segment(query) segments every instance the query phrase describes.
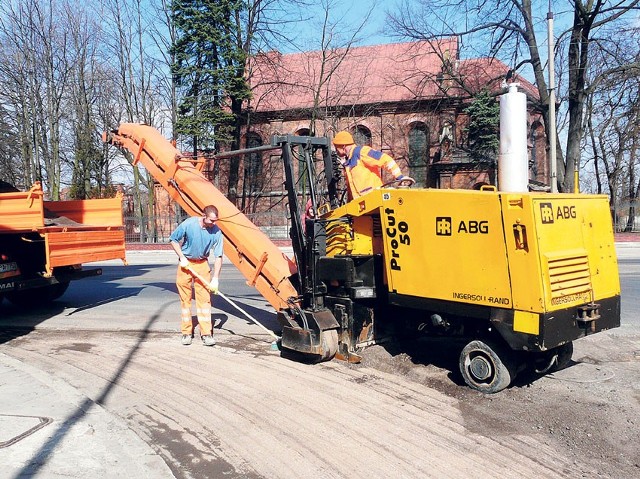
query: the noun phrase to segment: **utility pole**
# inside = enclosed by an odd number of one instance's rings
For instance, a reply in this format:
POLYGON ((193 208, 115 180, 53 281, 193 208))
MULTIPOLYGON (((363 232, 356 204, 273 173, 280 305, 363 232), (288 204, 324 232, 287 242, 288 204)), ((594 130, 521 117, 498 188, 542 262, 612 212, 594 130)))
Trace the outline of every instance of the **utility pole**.
POLYGON ((552 9, 552 1, 549 0, 549 10, 547 15, 548 25, 548 55, 549 93, 548 97, 549 107, 548 117, 549 125, 548 131, 550 136, 549 137, 551 190, 552 193, 558 193, 557 184, 556 134, 556 127, 555 108, 556 104, 555 95, 554 55, 553 23, 554 19, 552 9))

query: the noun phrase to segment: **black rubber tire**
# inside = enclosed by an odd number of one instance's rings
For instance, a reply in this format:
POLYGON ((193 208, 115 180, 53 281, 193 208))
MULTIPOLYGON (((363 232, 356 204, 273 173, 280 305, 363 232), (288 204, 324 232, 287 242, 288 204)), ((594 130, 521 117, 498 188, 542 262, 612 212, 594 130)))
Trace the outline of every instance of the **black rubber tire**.
POLYGON ((461 352, 459 359, 459 368, 465 382, 469 387, 484 393, 496 393, 508 387, 516 377, 517 369, 511 352, 491 341, 473 340, 466 345, 461 352))
POLYGON ((70 282, 66 281, 67 282, 56 283, 58 284, 52 285, 49 289, 48 293, 49 302, 59 298, 65 293, 69 286, 70 282))
POLYGON ((62 296, 66 291, 69 285, 68 281, 42 287, 18 291, 14 291, 6 293, 7 299, 16 306, 25 307, 32 307, 47 304, 62 296))

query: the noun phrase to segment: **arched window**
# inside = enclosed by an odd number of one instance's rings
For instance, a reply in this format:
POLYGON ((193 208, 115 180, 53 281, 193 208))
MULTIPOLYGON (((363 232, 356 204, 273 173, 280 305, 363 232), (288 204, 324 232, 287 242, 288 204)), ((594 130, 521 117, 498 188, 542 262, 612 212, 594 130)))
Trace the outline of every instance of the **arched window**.
POLYGON ((357 145, 363 145, 371 147, 372 143, 372 138, 371 131, 366 127, 362 125, 357 125, 354 135, 354 140, 357 145))
MULTIPOLYGON (((245 155, 245 169, 244 173, 245 191, 248 193, 253 193, 258 192, 262 189, 263 183, 263 161, 261 152, 254 152, 245 155)), ((262 138, 256 134, 249 134, 247 138, 247 148, 255 148, 263 145, 262 138)))
POLYGON ((423 123, 415 123, 411 128, 408 135, 409 157, 409 175, 415 179, 418 186, 427 186, 429 154, 429 132, 427 126, 423 123))

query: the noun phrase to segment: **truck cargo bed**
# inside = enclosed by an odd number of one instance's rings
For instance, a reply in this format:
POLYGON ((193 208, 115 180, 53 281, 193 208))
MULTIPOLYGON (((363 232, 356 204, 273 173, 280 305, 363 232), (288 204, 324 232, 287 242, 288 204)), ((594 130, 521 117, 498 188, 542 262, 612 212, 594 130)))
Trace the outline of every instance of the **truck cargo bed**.
POLYGON ((44 242, 46 264, 44 265, 45 275, 51 275, 55 267, 65 266, 114 259, 125 260, 125 248, 122 209, 122 195, 107 199, 76 200, 66 201, 45 201, 41 184, 37 181, 28 192, 15 191, 0 193, 0 240, 5 236, 4 244, 9 244, 9 237, 20 237, 22 242, 44 242))

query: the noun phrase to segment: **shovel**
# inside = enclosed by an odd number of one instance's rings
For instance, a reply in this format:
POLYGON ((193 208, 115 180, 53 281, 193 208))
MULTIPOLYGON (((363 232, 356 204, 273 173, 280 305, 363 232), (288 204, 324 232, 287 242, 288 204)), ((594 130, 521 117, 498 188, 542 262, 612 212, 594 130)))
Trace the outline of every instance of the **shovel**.
MULTIPOLYGON (((234 302, 221 292, 217 290, 216 294, 220 296, 232 306, 238 310, 242 313, 252 322, 260 327, 270 335, 276 339, 272 344, 272 349, 277 349, 277 343, 280 339, 275 333, 265 327, 254 318, 241 308, 234 302)), ((182 268, 187 271, 211 292, 208 281, 201 275, 192 269, 189 264, 189 266, 182 268)))

